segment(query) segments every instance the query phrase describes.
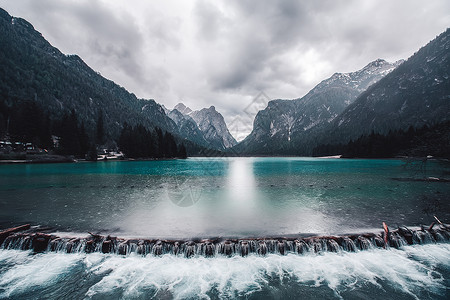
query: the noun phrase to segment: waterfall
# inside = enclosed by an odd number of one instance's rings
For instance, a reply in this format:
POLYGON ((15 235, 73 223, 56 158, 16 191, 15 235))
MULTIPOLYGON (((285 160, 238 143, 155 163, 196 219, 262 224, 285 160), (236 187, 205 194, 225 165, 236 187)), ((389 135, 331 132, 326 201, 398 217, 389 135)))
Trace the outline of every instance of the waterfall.
POLYGON ((126 256, 133 253, 144 256, 150 255, 155 256, 169 255, 182 256, 188 258, 196 256, 213 257, 221 255, 226 257, 239 256, 245 257, 253 253, 260 255, 274 254, 285 255, 289 253, 295 253, 301 255, 346 251, 351 252, 363 251, 376 248, 400 248, 406 245, 417 244, 446 242, 450 241, 450 233, 448 227, 442 226, 436 229, 425 229, 413 230, 403 227, 387 233, 387 245, 384 239, 386 233, 339 236, 330 236, 298 238, 287 238, 219 239, 191 240, 187 241, 177 240, 122 239, 109 236, 92 235, 86 238, 68 238, 27 230, 23 232, 14 232, 2 236, 0 240, 0 248, 6 249, 30 250, 37 252, 91 253, 95 252, 108 253, 126 256))

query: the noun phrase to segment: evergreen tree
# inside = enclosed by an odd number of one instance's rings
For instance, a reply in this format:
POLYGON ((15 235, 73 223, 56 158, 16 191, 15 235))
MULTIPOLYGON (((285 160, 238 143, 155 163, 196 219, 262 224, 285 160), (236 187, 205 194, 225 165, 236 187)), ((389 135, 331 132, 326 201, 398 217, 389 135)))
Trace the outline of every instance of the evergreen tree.
POLYGON ((184 158, 187 157, 185 145, 178 146, 174 136, 168 132, 164 132, 159 128, 156 127, 153 132, 147 129, 141 124, 133 127, 125 123, 119 138, 118 143, 120 149, 128 158, 169 158, 180 157, 184 158))
POLYGON ((85 127, 83 122, 82 122, 80 127, 78 136, 79 138, 80 150, 78 154, 81 157, 86 155, 90 149, 91 147, 89 139, 89 137, 86 132, 85 127))
POLYGON ((178 148, 178 155, 176 155, 180 158, 184 158, 183 159, 187 158, 187 153, 186 148, 184 144, 181 144, 178 148))
POLYGON ((77 122, 77 118, 73 109, 70 114, 65 114, 62 120, 60 130, 60 143, 59 152, 64 155, 79 155, 81 151, 79 135, 78 127, 77 122))
POLYGON ((104 144, 105 140, 105 134, 104 125, 103 112, 100 110, 96 124, 96 142, 99 146, 100 145, 104 144))

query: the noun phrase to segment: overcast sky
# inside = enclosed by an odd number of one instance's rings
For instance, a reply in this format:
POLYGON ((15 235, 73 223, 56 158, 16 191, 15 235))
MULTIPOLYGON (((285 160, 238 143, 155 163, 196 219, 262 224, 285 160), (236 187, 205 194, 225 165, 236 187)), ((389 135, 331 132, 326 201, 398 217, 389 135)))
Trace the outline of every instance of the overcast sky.
POLYGON ((317 84, 334 73, 356 71, 377 58, 393 61, 408 57, 450 26, 450 0, 396 0, 263 1, 211 1, 203 0, 193 1, 57 0, 0 0, 0 6, 14 16, 27 19, 52 44, 67 54, 77 54, 92 68, 142 98, 152 98, 169 108, 181 101, 195 110, 214 105, 230 125, 238 115, 242 119, 243 111, 262 90, 271 99, 292 99, 301 97, 317 84))

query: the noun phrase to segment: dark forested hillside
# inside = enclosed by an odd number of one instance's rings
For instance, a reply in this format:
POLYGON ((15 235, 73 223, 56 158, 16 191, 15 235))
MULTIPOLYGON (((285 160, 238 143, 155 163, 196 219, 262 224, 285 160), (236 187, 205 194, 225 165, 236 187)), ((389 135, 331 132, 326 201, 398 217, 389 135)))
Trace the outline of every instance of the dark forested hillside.
MULTIPOLYGON (((176 133, 177 129, 173 121, 166 116, 161 106, 152 100, 140 100, 133 94, 111 81, 106 79, 86 65, 81 58, 75 55, 65 55, 50 45, 32 25, 23 19, 11 17, 8 13, 0 8, 0 101, 1 105, 8 107, 21 102, 28 102, 33 101, 43 108, 50 118, 59 119, 66 113, 74 111, 90 135, 94 136, 96 125, 99 115, 103 114, 105 133, 107 139, 117 139, 125 122, 132 125, 142 124, 149 128, 157 126, 164 130, 176 133)), ((0 130, 5 130, 6 124, 5 116, 3 114, 0 118, 0 130)))
POLYGON ((144 126, 140 125, 133 127, 125 123, 125 125, 123 129, 118 142, 121 151, 125 153, 128 158, 169 158, 174 157, 183 158, 187 157, 186 149, 184 145, 177 145, 174 136, 167 132, 164 133, 161 129, 157 128, 153 131, 147 130, 144 126))

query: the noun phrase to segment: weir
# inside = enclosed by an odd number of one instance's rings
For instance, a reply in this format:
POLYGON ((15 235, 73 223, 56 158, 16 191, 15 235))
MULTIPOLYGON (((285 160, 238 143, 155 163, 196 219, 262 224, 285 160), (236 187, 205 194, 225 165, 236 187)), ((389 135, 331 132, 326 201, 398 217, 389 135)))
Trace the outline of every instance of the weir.
POLYGON ((212 257, 217 256, 246 256, 253 253, 260 255, 274 254, 285 255, 289 253, 301 254, 344 251, 353 252, 377 248, 399 248, 406 245, 445 242, 450 241, 450 227, 442 223, 436 226, 433 222, 427 229, 423 226, 417 230, 413 230, 406 227, 400 227, 392 231, 383 223, 384 231, 379 233, 370 233, 339 236, 319 236, 296 238, 256 238, 228 239, 216 238, 212 239, 176 240, 126 239, 89 233, 88 237, 84 238, 76 237, 59 237, 53 234, 44 233, 32 228, 29 224, 5 230, 0 233, 0 249, 32 250, 37 253, 46 252, 81 253, 91 253, 95 252, 128 255, 133 254, 159 256, 168 254, 182 256, 188 258, 196 256, 212 257))

